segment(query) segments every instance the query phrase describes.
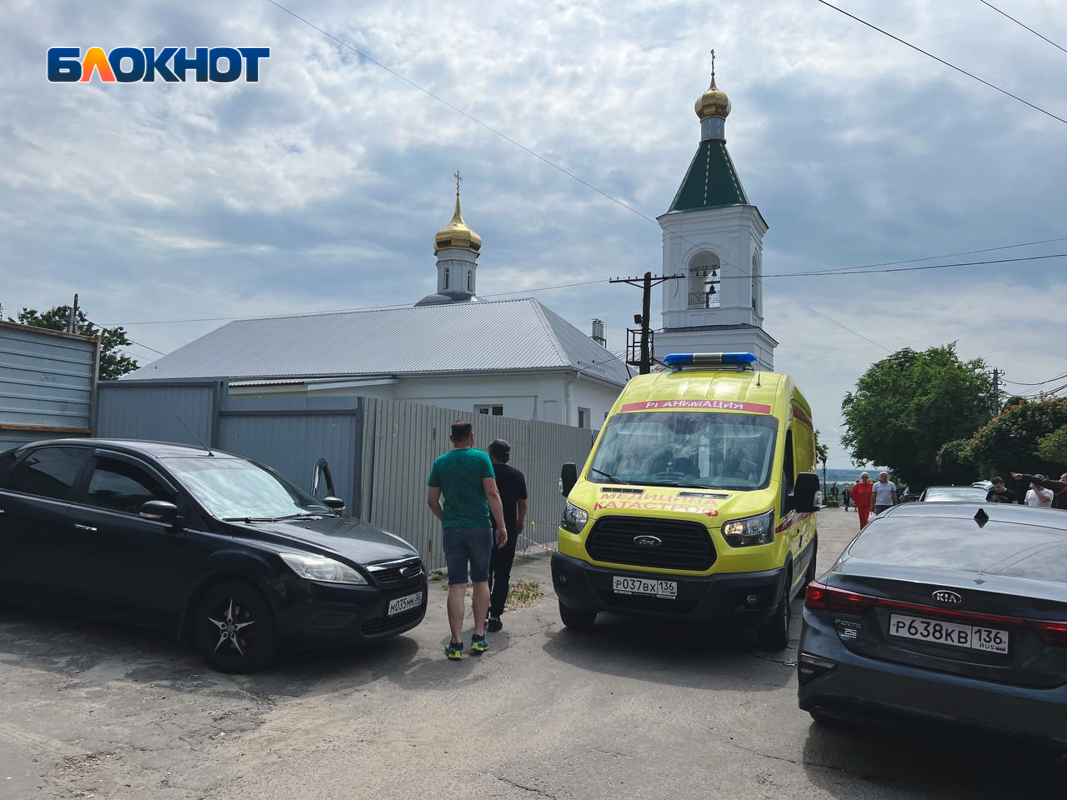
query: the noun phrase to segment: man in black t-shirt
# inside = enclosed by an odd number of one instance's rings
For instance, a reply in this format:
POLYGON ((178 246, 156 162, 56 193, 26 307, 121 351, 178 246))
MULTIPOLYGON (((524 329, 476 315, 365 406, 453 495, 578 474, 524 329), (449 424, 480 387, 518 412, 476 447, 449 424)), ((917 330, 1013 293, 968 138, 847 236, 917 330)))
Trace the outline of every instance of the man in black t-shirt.
POLYGON ((1006 503, 1010 504, 1019 502, 1017 494, 1013 491, 1005 487, 1004 478, 997 476, 991 479, 992 486, 987 493, 986 502, 999 503, 1006 503))
POLYGON ((507 532, 507 542, 492 551, 490 566, 491 598, 487 629, 493 633, 502 629, 501 618, 509 591, 510 575, 516 551, 517 540, 524 529, 528 505, 525 478, 521 471, 509 465, 511 447, 508 442, 499 439, 493 441, 487 449, 492 463, 503 508, 504 521, 507 532))

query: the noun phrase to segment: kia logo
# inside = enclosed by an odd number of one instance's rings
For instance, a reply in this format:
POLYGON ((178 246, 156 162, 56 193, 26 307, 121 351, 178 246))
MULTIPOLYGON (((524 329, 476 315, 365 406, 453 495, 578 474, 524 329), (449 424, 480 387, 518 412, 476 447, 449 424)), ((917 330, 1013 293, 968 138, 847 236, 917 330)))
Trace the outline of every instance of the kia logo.
POLYGON ((944 604, 951 604, 953 605, 962 603, 962 597, 958 594, 952 591, 946 590, 939 590, 932 593, 932 596, 935 601, 944 604))
POLYGON ((662 540, 657 537, 649 535, 644 535, 640 536, 634 537, 633 542, 638 545, 644 547, 657 547, 662 544, 662 540))

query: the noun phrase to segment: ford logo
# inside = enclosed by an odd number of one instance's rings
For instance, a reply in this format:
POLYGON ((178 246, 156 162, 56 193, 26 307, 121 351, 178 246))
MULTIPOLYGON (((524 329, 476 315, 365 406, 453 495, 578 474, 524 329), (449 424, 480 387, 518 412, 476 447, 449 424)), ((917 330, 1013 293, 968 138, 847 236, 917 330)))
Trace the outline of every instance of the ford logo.
POLYGON ((954 605, 962 603, 962 597, 955 592, 947 590, 939 590, 932 593, 933 599, 938 603, 954 605))
POLYGON ((643 535, 634 537, 633 542, 637 545, 644 547, 657 547, 662 544, 662 540, 657 537, 649 535, 643 535))

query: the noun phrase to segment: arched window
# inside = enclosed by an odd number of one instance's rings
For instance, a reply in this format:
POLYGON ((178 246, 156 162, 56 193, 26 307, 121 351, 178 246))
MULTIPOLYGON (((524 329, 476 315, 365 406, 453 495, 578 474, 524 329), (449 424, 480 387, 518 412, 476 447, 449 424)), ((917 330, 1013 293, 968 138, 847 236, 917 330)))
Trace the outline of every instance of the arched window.
POLYGON ((761 270, 761 266, 759 254, 754 254, 752 258, 751 287, 751 300, 752 308, 756 315, 762 315, 762 299, 761 295, 762 289, 761 270))
POLYGON ((468 292, 473 292, 473 271, 468 269, 467 276, 467 288, 468 292))
POLYGON ((444 287, 443 285, 444 290, 448 290, 450 287, 450 269, 445 267, 444 274, 444 287))
POLYGON ((720 272, 721 266, 719 257, 715 253, 703 252, 696 255, 691 259, 688 272, 688 309, 702 309, 717 308, 720 304, 720 272))

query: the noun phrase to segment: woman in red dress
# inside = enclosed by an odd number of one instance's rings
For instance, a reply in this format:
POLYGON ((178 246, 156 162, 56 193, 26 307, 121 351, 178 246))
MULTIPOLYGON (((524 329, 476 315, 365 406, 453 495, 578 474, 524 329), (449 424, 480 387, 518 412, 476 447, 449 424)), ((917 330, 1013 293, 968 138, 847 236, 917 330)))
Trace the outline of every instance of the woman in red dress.
POLYGON ((859 525, 861 529, 867 525, 871 509, 871 504, 873 488, 873 484, 870 480, 868 473, 863 472, 860 477, 860 481, 853 485, 850 490, 851 498, 857 509, 859 517, 859 525))

